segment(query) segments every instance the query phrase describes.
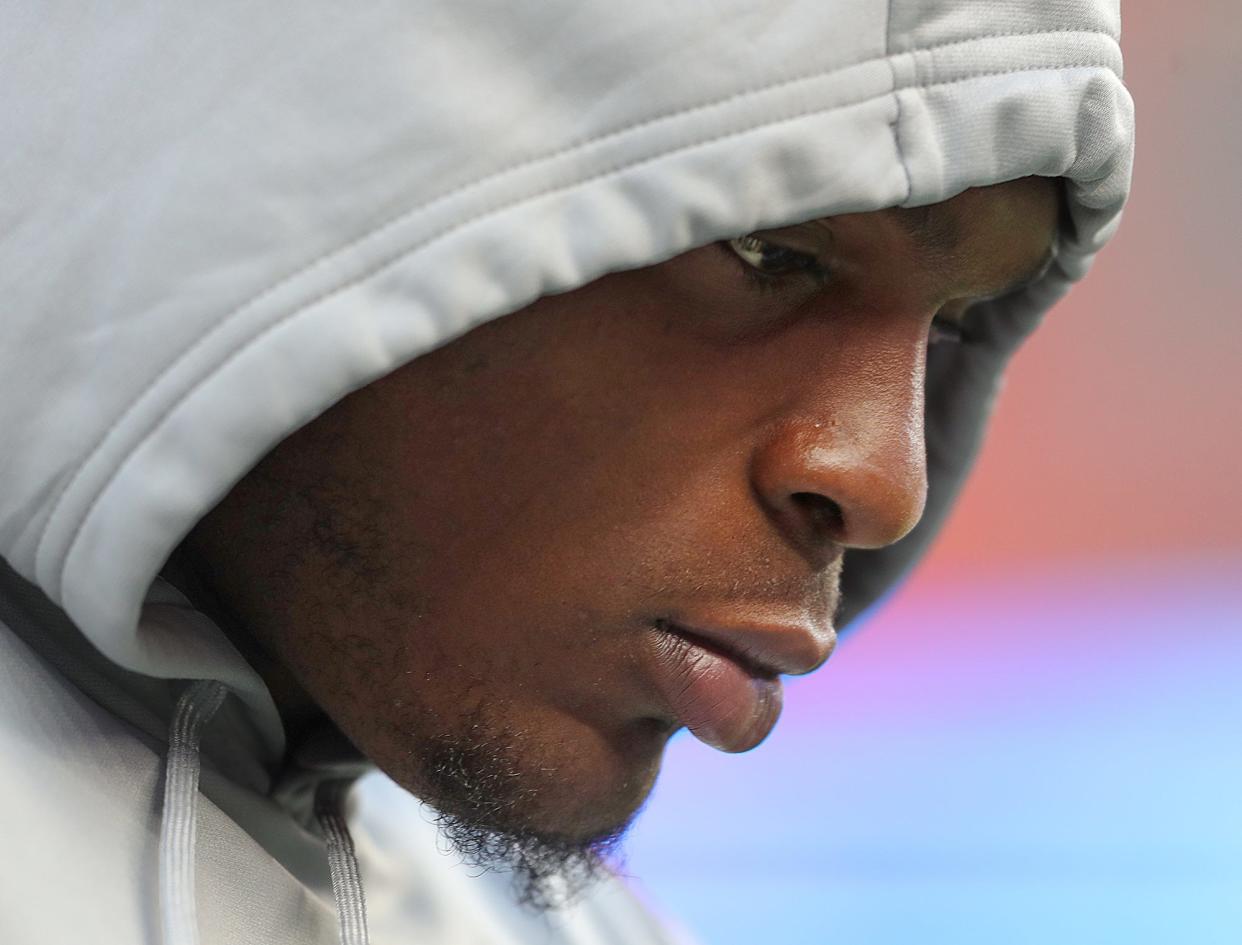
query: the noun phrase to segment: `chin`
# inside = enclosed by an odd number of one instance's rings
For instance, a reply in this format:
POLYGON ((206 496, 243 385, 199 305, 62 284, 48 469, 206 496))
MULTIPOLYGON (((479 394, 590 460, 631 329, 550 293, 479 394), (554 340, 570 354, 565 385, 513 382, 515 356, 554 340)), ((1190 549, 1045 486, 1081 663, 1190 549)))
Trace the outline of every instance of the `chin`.
POLYGON ((572 841, 588 842, 598 838, 618 835, 625 830, 647 801, 657 779, 670 730, 666 725, 637 723, 628 730, 581 739, 576 749, 550 770, 541 771, 531 796, 530 822, 532 829, 572 841))
POLYGON ((486 725, 477 720, 459 730, 469 735, 437 734, 426 740, 420 751, 403 753, 406 770, 388 770, 395 780, 445 814, 476 829, 583 846, 619 837, 640 810, 653 788, 672 726, 652 720, 636 720, 606 732, 574 720, 560 719, 555 725, 514 725, 508 720, 492 720, 486 725))

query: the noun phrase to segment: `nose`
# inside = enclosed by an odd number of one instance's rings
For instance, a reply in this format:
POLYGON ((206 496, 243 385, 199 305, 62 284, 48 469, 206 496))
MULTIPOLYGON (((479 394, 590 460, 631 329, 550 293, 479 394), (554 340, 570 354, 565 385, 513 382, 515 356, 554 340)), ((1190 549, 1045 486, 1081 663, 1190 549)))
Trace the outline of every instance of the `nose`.
POLYGON ((791 542, 809 556, 827 559, 835 546, 871 549, 894 543, 912 530, 922 516, 928 490, 923 422, 924 392, 924 360, 921 347, 899 364, 853 360, 862 369, 827 371, 806 397, 775 420, 753 456, 751 475, 753 487, 766 511, 791 542))

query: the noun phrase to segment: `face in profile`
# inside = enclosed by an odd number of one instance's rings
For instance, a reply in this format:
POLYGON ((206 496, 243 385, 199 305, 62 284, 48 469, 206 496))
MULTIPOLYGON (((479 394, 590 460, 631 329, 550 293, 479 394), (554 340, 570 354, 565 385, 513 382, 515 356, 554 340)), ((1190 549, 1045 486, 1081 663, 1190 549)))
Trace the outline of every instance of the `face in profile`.
POLYGON ((781 711, 781 675, 810 672, 831 654, 843 552, 895 543, 919 521, 926 493, 923 400, 927 345, 952 344, 972 301, 1005 293, 1045 263, 1057 227, 1058 189, 1051 180, 1030 178, 967 192, 935 207, 837 216, 709 245, 644 269, 617 273, 489 322, 349 396, 275 448, 196 528, 183 549, 222 622, 256 651, 290 726, 309 705, 326 712, 360 749, 395 780, 443 810, 451 833, 481 858, 506 856, 535 876, 547 863, 562 866, 618 834, 651 790, 668 736, 681 727, 725 751, 745 751, 764 739, 781 711))

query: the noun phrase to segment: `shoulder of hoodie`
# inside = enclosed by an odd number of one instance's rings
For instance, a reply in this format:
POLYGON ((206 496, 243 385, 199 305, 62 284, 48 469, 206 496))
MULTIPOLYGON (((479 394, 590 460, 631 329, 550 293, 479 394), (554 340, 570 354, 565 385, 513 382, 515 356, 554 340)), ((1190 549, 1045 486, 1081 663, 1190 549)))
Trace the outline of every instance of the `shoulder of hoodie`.
MULTIPOLYGON (((5 837, 6 855, 0 863, 0 939, 9 942, 125 944, 159 940, 158 843, 163 787, 163 744, 99 705, 26 644, 4 621, 0 621, 0 798, 0 835, 5 837)), ((282 945, 337 941, 336 909, 274 858, 208 797, 199 797, 199 908, 205 943, 259 941, 282 945), (237 883, 238 871, 245 871, 246 883, 237 883)))
MULTIPOLYGON (((164 744, 83 691, 8 625, 24 617, 6 609, 0 616, 0 756, 7 760, 0 778, 0 835, 5 836, 8 854, 0 864, 0 938, 6 941, 118 945, 157 940, 158 838, 162 805, 164 744)), ((358 841, 376 941, 426 937, 439 943, 574 945, 678 945, 691 939, 676 926, 659 920, 616 876, 607 877, 570 908, 544 916, 526 913, 514 902, 504 878, 467 870, 447 854, 416 800, 386 780, 372 775, 361 785, 358 841), (382 816, 378 845, 371 826, 382 816)), ((198 815, 198 903, 204 943, 264 942, 281 945, 337 941, 337 915, 325 880, 314 873, 324 854, 282 810, 206 770, 198 815)))

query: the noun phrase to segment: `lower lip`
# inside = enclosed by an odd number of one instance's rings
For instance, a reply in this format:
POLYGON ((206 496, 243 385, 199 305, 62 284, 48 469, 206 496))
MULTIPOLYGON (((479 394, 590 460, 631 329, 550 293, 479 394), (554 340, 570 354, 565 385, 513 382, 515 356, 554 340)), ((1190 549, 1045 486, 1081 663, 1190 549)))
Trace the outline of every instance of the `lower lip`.
POLYGON ((747 751, 762 742, 773 728, 781 711, 783 689, 779 679, 755 677, 735 661, 682 634, 676 626, 657 626, 658 636, 655 643, 656 684, 673 715, 700 740, 711 747, 728 752, 747 751))

